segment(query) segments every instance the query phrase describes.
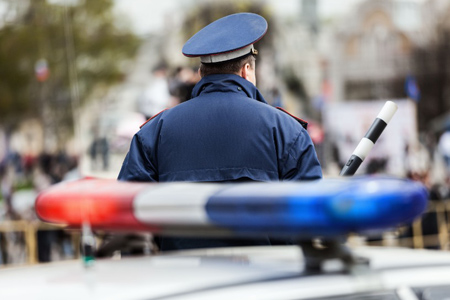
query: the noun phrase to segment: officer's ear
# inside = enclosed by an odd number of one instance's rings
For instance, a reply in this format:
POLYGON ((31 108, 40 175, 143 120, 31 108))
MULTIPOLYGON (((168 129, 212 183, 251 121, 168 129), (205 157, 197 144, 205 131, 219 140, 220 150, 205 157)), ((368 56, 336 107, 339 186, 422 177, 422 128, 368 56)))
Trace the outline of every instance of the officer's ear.
POLYGON ((249 74, 250 70, 251 72, 251 67, 249 63, 247 63, 243 65, 240 70, 240 74, 239 75, 245 79, 249 80, 247 78, 249 74))
POLYGON ((240 76, 256 85, 255 71, 253 67, 252 67, 250 63, 245 63, 241 68, 240 72, 240 76))

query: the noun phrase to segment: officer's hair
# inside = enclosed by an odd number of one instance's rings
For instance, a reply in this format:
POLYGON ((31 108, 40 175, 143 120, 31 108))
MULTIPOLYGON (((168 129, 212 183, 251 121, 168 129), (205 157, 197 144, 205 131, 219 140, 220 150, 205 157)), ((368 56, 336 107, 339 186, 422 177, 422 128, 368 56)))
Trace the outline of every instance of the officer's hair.
POLYGON ((253 54, 249 54, 249 55, 228 61, 216 63, 201 63, 199 70, 200 72, 200 76, 203 77, 210 75, 217 74, 239 74, 240 69, 246 64, 249 63, 252 68, 255 68, 255 62, 256 58, 253 54))

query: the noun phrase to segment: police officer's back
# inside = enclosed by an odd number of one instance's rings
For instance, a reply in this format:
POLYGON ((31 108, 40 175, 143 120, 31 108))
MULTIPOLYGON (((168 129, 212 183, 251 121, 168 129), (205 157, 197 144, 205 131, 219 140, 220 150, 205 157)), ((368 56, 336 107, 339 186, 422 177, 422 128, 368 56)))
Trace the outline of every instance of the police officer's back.
MULTIPOLYGON (((134 137, 119 175, 119 180, 168 182, 172 181, 211 182, 244 181, 312 180, 321 178, 322 172, 311 140, 305 128, 306 124, 284 112, 268 105, 256 87, 255 64, 256 51, 252 45, 267 32, 267 23, 261 16, 248 13, 241 13, 228 16, 218 20, 205 27, 190 39, 183 48, 183 53, 190 57, 201 57, 200 74, 202 78, 194 88, 192 95, 192 99, 168 110, 162 112, 148 120, 134 137)), ((161 238, 160 245, 162 250, 211 247, 270 244, 269 239, 246 240, 161 238)))

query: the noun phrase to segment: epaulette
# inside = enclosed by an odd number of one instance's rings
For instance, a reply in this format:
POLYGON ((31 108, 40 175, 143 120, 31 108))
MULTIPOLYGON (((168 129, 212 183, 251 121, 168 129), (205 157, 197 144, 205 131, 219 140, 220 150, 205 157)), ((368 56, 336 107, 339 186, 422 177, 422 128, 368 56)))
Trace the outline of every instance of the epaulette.
POLYGON ((140 127, 141 128, 150 121, 157 116, 166 110, 168 109, 165 109, 161 111, 156 114, 148 119, 148 120, 143 123, 140 127))
POLYGON ((278 109, 289 115, 299 122, 306 131, 308 125, 308 124, 309 123, 304 120, 293 115, 284 109, 280 107, 275 107, 278 109))

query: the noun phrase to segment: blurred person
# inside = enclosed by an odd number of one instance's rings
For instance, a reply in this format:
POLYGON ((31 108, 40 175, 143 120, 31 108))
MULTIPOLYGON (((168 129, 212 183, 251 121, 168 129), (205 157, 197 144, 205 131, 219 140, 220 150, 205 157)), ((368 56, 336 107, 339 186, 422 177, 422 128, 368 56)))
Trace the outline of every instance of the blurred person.
MULTIPOLYGON (((0 180, 1 194, 4 201, 4 214, 1 221, 9 222, 10 221, 20 220, 21 216, 15 209, 13 200, 17 185, 18 176, 17 161, 15 160, 9 160, 3 168, 0 168, 0 180)), ((3 264, 10 264, 21 263, 25 260, 24 241, 24 233, 17 231, 6 231, 1 233, 0 242, 0 248, 3 264)))
POLYGON ((4 201, 5 213, 5 218, 13 220, 18 219, 18 217, 13 207, 12 202, 12 196, 13 196, 15 180, 16 180, 15 167, 11 163, 7 163, 4 168, 0 168, 0 187, 1 195, 4 201))
POLYGON ((46 173, 40 164, 36 164, 33 170, 33 186, 37 193, 39 193, 45 189, 51 186, 53 182, 52 178, 46 173))
POLYGON ((7 159, 8 159, 10 163, 14 166, 14 168, 16 175, 20 176, 23 174, 24 170, 23 160, 21 156, 18 152, 14 151, 9 154, 7 159))
POLYGON ((169 86, 170 94, 177 98, 179 104, 191 99, 192 91, 195 86, 200 79, 199 73, 191 68, 185 67, 177 67, 174 77, 170 81, 169 86))
MULTIPOLYGON (((33 172, 33 186, 37 194, 49 187, 62 181, 69 171, 69 169, 74 167, 70 159, 65 152, 61 151, 55 154, 45 152, 40 154, 38 162, 34 167, 33 172)), ((37 231, 36 235, 37 239, 38 257, 38 262, 49 262, 56 259, 73 256, 73 251, 69 249, 71 244, 70 235, 61 229, 43 229, 37 231)))
POLYGON ((386 173, 387 166, 389 159, 386 157, 378 157, 368 160, 365 174, 371 174, 369 175, 377 174, 381 174, 386 173))
MULTIPOLYGON (((255 64, 257 52, 253 44, 263 37, 267 30, 267 22, 263 17, 250 13, 240 13, 227 16, 208 25, 187 41, 183 48, 183 54, 190 57, 200 57, 201 63, 199 71, 201 79, 195 86, 192 93, 193 98, 172 108, 159 113, 148 120, 134 136, 118 177, 119 180, 161 182, 185 181, 196 182, 232 182, 255 181, 308 180, 321 179, 322 171, 312 141, 306 130, 306 122, 269 105, 256 87, 255 64)), ((170 250, 213 247, 260 245, 271 245, 269 238, 254 239, 209 239, 170 237, 158 237, 157 244, 161 251, 170 250)))
POLYGON ((30 178, 32 175, 33 169, 33 165, 34 165, 37 158, 35 155, 28 153, 24 155, 23 156, 23 164, 25 176, 26 178, 30 178))
MULTIPOLYGON (((54 183, 54 178, 50 175, 51 171, 52 159, 50 154, 46 153, 42 153, 39 157, 38 164, 35 165, 33 172, 33 183, 35 191, 39 193, 49 187, 54 183)), ((37 246, 38 262, 47 262, 51 261, 51 244, 55 241, 56 237, 51 231, 43 230, 37 230, 36 236, 37 240, 37 246)))
POLYGON ((429 249, 441 249, 445 245, 441 245, 440 240, 438 236, 440 232, 439 223, 437 212, 434 208, 436 207, 436 203, 443 200, 442 196, 439 190, 438 186, 432 184, 430 176, 430 170, 411 169, 407 173, 407 178, 421 183, 428 189, 428 196, 430 203, 429 209, 420 217, 420 232, 414 231, 413 224, 406 226, 400 234, 400 238, 412 238, 416 235, 420 234, 424 241, 424 248, 429 249))
POLYGON ((52 154, 47 152, 42 152, 38 157, 38 168, 40 168, 43 174, 49 178, 50 184, 54 184, 54 183, 58 182, 58 178, 55 176, 53 171, 55 162, 52 154))
POLYGON ((75 157, 69 157, 67 172, 64 175, 62 179, 62 181, 71 181, 79 179, 83 178, 82 177, 82 175, 79 169, 79 161, 78 157, 74 156, 75 157))
POLYGON ((169 92, 169 87, 167 75, 167 68, 165 64, 161 63, 155 67, 152 71, 153 78, 149 86, 145 90, 143 94, 138 98, 138 111, 145 115, 147 119, 159 112, 171 106, 171 96, 169 92))
POLYGON ((7 263, 4 256, 6 255, 6 249, 5 240, 2 233, 0 233, 0 265, 7 263))
POLYGON ((431 165, 431 158, 428 150, 421 142, 417 141, 406 146, 405 152, 405 164, 406 170, 408 174, 412 174, 412 176, 425 177, 429 177, 428 175, 430 171, 431 165))
POLYGON ((446 173, 447 177, 450 177, 450 128, 447 128, 442 134, 439 139, 438 144, 438 150, 440 154, 443 158, 445 162, 446 169, 446 173))
POLYGON ((96 170, 100 169, 104 171, 109 170, 109 143, 107 138, 103 136, 99 136, 96 132, 94 137, 89 148, 89 153, 91 161, 91 169, 96 170), (98 166, 101 165, 101 168, 98 166))
MULTIPOLYGON (((437 238, 440 228, 437 212, 434 208, 436 207, 437 203, 446 199, 446 195, 442 193, 440 185, 433 182, 431 175, 431 157, 428 149, 421 142, 417 141, 406 146, 406 164, 407 178, 421 183, 428 189, 428 196, 431 204, 428 210, 421 217, 421 228, 420 233, 422 236, 425 243, 424 247, 428 249, 441 249, 443 245, 440 244, 440 240, 437 238)), ((413 225, 406 227, 401 237, 407 237, 411 238, 419 233, 413 231, 413 225)))

